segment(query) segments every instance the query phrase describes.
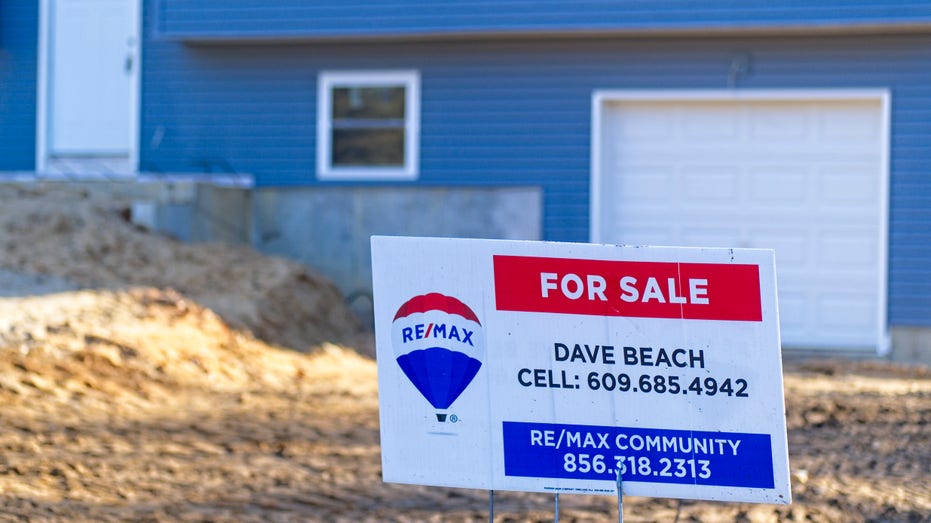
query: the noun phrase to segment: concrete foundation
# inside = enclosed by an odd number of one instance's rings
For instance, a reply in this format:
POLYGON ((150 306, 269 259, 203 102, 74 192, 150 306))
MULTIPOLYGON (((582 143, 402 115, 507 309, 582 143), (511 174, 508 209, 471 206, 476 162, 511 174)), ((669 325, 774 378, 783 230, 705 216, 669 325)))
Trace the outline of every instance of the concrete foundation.
POLYGON ((931 327, 905 327, 895 326, 891 328, 892 340, 892 350, 889 356, 892 361, 903 363, 916 364, 931 365, 931 327))
POLYGON ((541 239, 542 197, 538 188, 328 188, 323 189, 258 189, 253 192, 252 245, 260 251, 296 259, 315 268, 334 281, 350 297, 371 294, 371 262, 370 239, 371 235, 395 235, 517 239, 541 239))
POLYGON ((317 188, 253 188, 199 183, 179 199, 177 187, 171 193, 145 192, 133 205, 134 222, 189 242, 220 242, 249 245, 263 253, 281 256, 301 262, 332 280, 346 296, 351 306, 367 321, 371 315, 371 262, 370 239, 371 235, 395 235, 536 240, 542 237, 542 190, 537 187, 339 187, 317 188))

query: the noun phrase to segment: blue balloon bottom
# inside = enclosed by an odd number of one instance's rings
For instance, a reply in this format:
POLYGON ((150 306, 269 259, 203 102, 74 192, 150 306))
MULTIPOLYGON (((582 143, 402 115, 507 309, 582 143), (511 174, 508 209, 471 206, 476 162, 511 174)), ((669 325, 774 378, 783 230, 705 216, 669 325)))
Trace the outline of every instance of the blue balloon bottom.
POLYGON ((411 382, 431 404, 435 409, 446 409, 458 398, 475 376, 482 364, 480 361, 465 354, 439 347, 434 347, 422 350, 416 350, 397 358, 398 363, 411 382))

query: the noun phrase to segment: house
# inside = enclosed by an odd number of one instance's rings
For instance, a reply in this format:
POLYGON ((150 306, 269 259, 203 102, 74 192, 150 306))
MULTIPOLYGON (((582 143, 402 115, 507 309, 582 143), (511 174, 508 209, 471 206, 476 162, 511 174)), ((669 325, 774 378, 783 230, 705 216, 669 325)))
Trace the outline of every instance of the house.
POLYGON ((680 0, 400 1, 366 0, 349 4, 303 0, 43 0, 0 5, 0 149, 0 170, 53 170, 75 159, 95 158, 130 171, 251 173, 256 183, 248 202, 252 245, 319 265, 350 292, 365 292, 369 233, 446 234, 634 244, 671 244, 776 248, 783 338, 787 346, 823 349, 929 354, 931 340, 931 3, 828 0, 815 3, 769 0, 687 2, 680 0))

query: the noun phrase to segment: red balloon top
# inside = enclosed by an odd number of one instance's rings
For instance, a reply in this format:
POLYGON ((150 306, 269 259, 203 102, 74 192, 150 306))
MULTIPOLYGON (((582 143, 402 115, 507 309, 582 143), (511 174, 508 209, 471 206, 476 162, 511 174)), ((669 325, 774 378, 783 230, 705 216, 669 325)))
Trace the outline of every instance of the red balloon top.
POLYGON ((435 310, 458 315, 468 320, 481 324, 474 312, 466 305, 456 298, 437 293, 429 293, 411 298, 400 307, 395 315, 394 320, 408 316, 415 313, 420 313, 435 310))

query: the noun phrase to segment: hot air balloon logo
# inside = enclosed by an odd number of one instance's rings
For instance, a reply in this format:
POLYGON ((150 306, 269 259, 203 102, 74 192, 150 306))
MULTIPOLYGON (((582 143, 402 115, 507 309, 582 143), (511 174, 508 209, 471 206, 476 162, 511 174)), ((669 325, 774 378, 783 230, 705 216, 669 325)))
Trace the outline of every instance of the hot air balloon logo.
POLYGON ((399 308, 393 320, 392 335, 392 344, 397 361, 406 376, 427 401, 437 410, 437 420, 444 423, 447 415, 444 411, 449 408, 469 385, 481 367, 484 356, 484 340, 481 323, 473 311, 457 298, 437 293, 429 293, 411 298, 399 308))

